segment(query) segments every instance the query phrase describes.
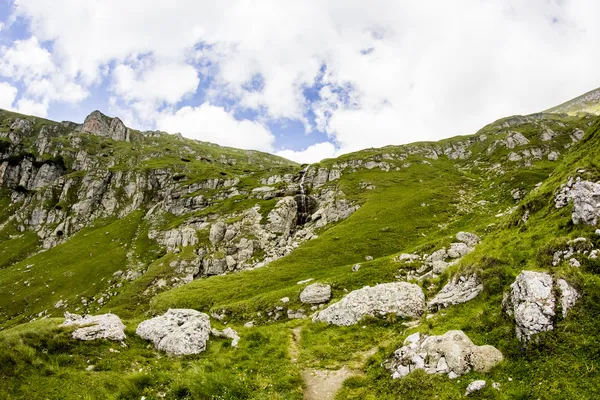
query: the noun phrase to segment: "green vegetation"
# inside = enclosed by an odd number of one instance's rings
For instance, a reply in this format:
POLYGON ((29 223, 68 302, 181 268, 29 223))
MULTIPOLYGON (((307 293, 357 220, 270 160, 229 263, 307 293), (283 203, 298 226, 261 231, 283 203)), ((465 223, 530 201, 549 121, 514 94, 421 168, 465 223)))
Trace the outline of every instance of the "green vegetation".
MULTIPOLYGON (((485 378, 488 387, 468 397, 483 399, 588 399, 600 397, 600 261, 582 258, 581 268, 552 263, 553 252, 565 249, 569 240, 585 236, 587 246, 600 247, 600 237, 594 234, 596 228, 571 223, 571 206, 556 210, 554 194, 572 175, 595 181, 600 178, 600 118, 588 127, 590 116, 544 115, 544 120, 559 136, 551 143, 540 141, 540 125, 530 121, 512 126, 515 116, 490 124, 471 137, 459 137, 437 142, 365 150, 316 164, 310 168, 331 168, 352 160, 387 162, 389 170, 359 168, 324 186, 338 190, 360 208, 348 218, 318 231, 318 238, 307 241, 287 256, 258 269, 195 280, 180 287, 156 289, 155 282, 174 277, 172 262, 195 258, 192 245, 168 252, 149 237, 154 229, 174 229, 185 222, 210 220, 218 215, 229 222, 237 221, 239 213, 258 204, 264 220, 279 199, 262 200, 246 196, 264 177, 298 172, 299 166, 258 152, 246 152, 164 135, 148 136, 132 131, 132 143, 118 142, 85 134, 76 134, 91 151, 120 161, 109 168, 113 171, 172 169, 179 182, 193 183, 213 179, 240 179, 240 195, 219 198, 206 208, 179 216, 166 213, 152 222, 144 217, 150 212, 145 205, 122 218, 98 219, 56 247, 40 253, 37 234, 19 228, 20 221, 10 220, 16 210, 7 189, 0 196, 0 256, 0 390, 0 398, 54 399, 74 398, 155 399, 302 399, 302 371, 311 368, 336 370, 344 366, 359 372, 345 382, 336 399, 461 399, 469 382, 485 378), (393 314, 381 319, 366 319, 354 327, 338 327, 287 318, 286 309, 312 311, 298 300, 305 279, 331 284, 334 301, 366 285, 397 281, 408 270, 421 266, 393 261, 399 253, 429 253, 450 244, 458 231, 475 232, 484 239, 477 249, 438 277, 418 282, 430 299, 454 274, 478 273, 485 289, 475 300, 424 316, 416 327, 393 314), (477 345, 490 344, 502 351, 506 360, 487 374, 470 373, 455 380, 418 371, 395 381, 382 365, 411 333, 440 334, 452 329, 462 329, 477 345), (556 317, 555 330, 539 335, 539 340, 526 347, 516 339, 514 322, 501 310, 502 297, 515 278, 524 269, 547 271, 570 282, 582 296, 566 318, 556 317), (241 336, 239 348, 232 348, 228 339, 210 337, 207 351, 197 356, 177 358, 166 356, 135 335, 137 323, 170 308, 189 308, 226 315, 227 324, 211 318, 215 328, 233 327, 241 336), (71 329, 59 327, 62 311, 118 314, 127 326, 125 345, 103 341, 81 342, 71 339, 71 329), (486 150, 495 142, 511 132, 520 132, 530 143, 518 150, 547 146, 562 153, 558 161, 536 160, 529 163, 506 161, 511 149, 486 150), (469 155, 450 160, 440 149, 469 142, 469 155), (117 287, 114 273, 135 267, 141 277, 117 287), (585 139, 574 145, 569 135, 576 128, 587 128, 585 139), (425 158, 423 149, 435 150, 440 156, 425 158), (515 201, 512 193, 516 188, 527 195, 515 201), (66 301, 68 308, 53 308, 59 300, 66 301), (500 390, 492 389, 491 382, 500 382, 500 390), (352 272, 355 263, 361 263, 360 271, 352 272), (243 326, 253 320, 255 327, 243 326)), ((75 191, 55 205, 67 208, 80 199, 75 191)), ((1 130, 15 115, 1 111, 1 130)), ((181 196, 216 195, 218 191, 200 190, 181 196)), ((58 135, 55 139, 70 153, 68 137, 58 135)), ((208 228, 197 232, 201 244, 208 243, 208 228)), ((76 153, 61 160, 67 169, 72 167, 76 153)), ((216 248, 211 257, 222 260, 228 254, 216 248)), ((69 173, 83 179, 86 174, 80 171, 69 173)))

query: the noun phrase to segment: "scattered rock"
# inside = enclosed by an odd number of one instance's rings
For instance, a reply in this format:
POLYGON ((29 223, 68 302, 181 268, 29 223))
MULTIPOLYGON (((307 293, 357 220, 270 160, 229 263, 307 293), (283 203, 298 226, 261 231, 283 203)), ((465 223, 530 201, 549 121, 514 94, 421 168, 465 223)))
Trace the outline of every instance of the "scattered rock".
POLYGON ((222 331, 217 330, 216 328, 212 328, 210 332, 213 336, 218 337, 222 337, 232 339, 232 341, 231 346, 237 348, 240 338, 240 337, 237 332, 233 329, 228 327, 229 328, 226 328, 222 331))
POLYGON ((321 311, 313 317, 313 322, 325 322, 330 324, 346 326, 355 324, 367 316, 383 316, 387 314, 394 313, 401 317, 418 317, 423 314, 425 307, 425 298, 421 288, 417 285, 404 282, 396 282, 377 285, 373 287, 366 287, 353 291, 336 303, 321 311))
POLYGON ((365 256, 365 261, 372 261, 373 259, 373 257, 371 256, 365 256))
MULTIPOLYGON (((503 308, 507 314, 515 317, 517 338, 524 342, 529 341, 535 334, 553 329, 553 321, 556 314, 556 300, 554 292, 554 282, 552 276, 545 272, 523 271, 510 287, 510 291, 504 294, 503 308)), ((558 280, 557 285, 560 292, 558 301, 563 305, 562 310, 563 317, 567 315, 568 310, 574 305, 580 295, 564 280, 558 280)))
POLYGON ((82 326, 82 328, 75 330, 72 335, 73 338, 86 341, 97 339, 105 339, 117 341, 123 341, 126 337, 124 332, 125 326, 117 315, 113 314, 105 314, 94 316, 82 316, 66 312, 65 315, 65 321, 60 327, 78 326, 82 326))
POLYGON ((456 239, 461 242, 465 243, 467 246, 472 247, 476 246, 481 240, 480 237, 475 234, 468 232, 458 232, 456 235, 456 239))
POLYGON ((358 264, 353 265, 352 270, 352 272, 356 272, 360 270, 361 266, 362 265, 358 263, 358 264))
POLYGON ((435 310, 457 304, 463 303, 473 299, 483 291, 483 285, 479 280, 476 275, 472 275, 468 277, 461 276, 456 277, 442 288, 442 289, 432 300, 428 302, 428 308, 435 310))
POLYGON ((451 330, 440 336, 422 336, 417 333, 410 336, 404 341, 404 346, 395 351, 392 359, 386 362, 386 366, 392 373, 392 379, 400 378, 417 369, 422 369, 431 374, 447 374, 452 379, 472 371, 481 372, 487 372, 500 363, 503 359, 502 353, 494 347, 488 345, 476 346, 463 331, 451 330))
POLYGON ((331 287, 332 286, 318 283, 317 283, 306 286, 300 295, 300 302, 307 304, 318 304, 325 303, 329 301, 331 297, 331 287))
POLYGON ((467 386, 465 395, 467 396, 474 392, 482 390, 486 385, 486 381, 484 380, 477 380, 472 382, 467 386))
POLYGON ((169 309, 166 313, 161 316, 144 321, 138 325, 135 333, 144 339, 151 340, 157 349, 176 356, 194 354, 198 354, 205 350, 210 331, 210 321, 208 315, 192 309, 169 309))
POLYGON ((279 300, 283 303, 288 303, 290 301, 289 297, 284 297, 279 300))

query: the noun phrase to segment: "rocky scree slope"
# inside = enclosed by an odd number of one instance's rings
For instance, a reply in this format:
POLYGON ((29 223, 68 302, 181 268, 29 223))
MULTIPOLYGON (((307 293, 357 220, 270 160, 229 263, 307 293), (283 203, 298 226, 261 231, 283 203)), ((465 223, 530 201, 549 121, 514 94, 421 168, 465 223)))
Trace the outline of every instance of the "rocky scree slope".
POLYGON ((441 141, 365 150, 308 166, 299 166, 276 157, 195 142, 162 133, 132 131, 95 112, 81 125, 56 123, 3 112, 3 177, 3 182, 1 295, 2 331, 3 382, 0 391, 7 396, 65 398, 84 390, 94 397, 119 398, 303 398, 302 370, 360 369, 364 375, 348 379, 337 398, 431 398, 460 398, 475 379, 491 382, 469 396, 484 398, 591 398, 598 386, 598 280, 595 187, 600 178, 600 124, 594 116, 547 113, 505 118, 488 125, 475 134, 441 141), (202 354, 181 360, 166 357, 135 332, 141 322, 157 315, 169 315, 169 309, 192 309, 206 314, 216 329, 235 327, 239 340, 236 348, 220 336, 202 340, 202 354), (73 340, 69 328, 59 328, 63 311, 97 314, 111 312, 121 317, 125 326, 123 347, 100 340, 82 343, 73 340), (522 271, 545 272, 544 279, 578 296, 538 296, 522 289, 509 298, 522 271), (474 349, 485 345, 496 361, 484 367, 474 360, 453 364, 449 349, 430 345, 441 338, 465 338, 463 354, 480 354, 474 349), (386 297, 386 287, 414 289, 418 301, 405 312, 386 297), (339 326, 329 323, 330 306, 337 320, 356 298, 365 309, 339 326), (61 130, 41 154, 37 149, 45 125, 61 130), (319 302, 303 302, 305 289, 316 284, 327 291, 319 302), (57 178, 39 187, 31 183, 42 169, 56 171, 57 178), (302 327, 293 363, 289 352, 292 328, 302 327), (414 332, 421 335, 410 351, 400 351, 414 332), (22 121, 31 121, 30 137, 21 133, 22 121), (571 370, 579 370, 582 378, 573 379, 571 370), (552 299, 552 310, 540 307, 552 299), (521 312, 532 307, 541 313, 521 312))

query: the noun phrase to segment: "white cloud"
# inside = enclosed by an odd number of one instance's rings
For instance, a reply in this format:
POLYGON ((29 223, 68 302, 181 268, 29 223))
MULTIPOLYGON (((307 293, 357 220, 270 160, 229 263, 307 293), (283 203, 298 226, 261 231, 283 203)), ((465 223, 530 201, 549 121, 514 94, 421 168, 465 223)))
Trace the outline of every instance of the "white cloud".
POLYGON ((164 112, 157 116, 156 122, 158 129, 174 133, 179 132, 189 138, 216 143, 227 146, 272 152, 275 138, 267 128, 258 122, 247 120, 238 120, 230 113, 219 107, 205 103, 198 107, 183 107, 174 113, 164 112))
POLYGON ((155 103, 159 104, 163 102, 173 104, 178 102, 185 96, 195 92, 199 83, 199 77, 194 67, 181 63, 163 63, 156 65, 152 65, 148 67, 142 66, 137 70, 128 65, 121 64, 116 67, 113 72, 113 91, 127 101, 138 101, 155 103))
POLYGON ((335 157, 338 153, 334 144, 327 142, 321 142, 309 146, 304 150, 300 151, 286 150, 282 150, 275 153, 277 155, 299 163, 314 163, 327 158, 335 157))
POLYGON ((36 37, 34 36, 26 40, 16 40, 11 47, 1 47, 0 52, 1 56, 0 61, 0 75, 18 80, 29 80, 38 78, 54 72, 54 67, 50 52, 41 47, 36 37))
MULTIPOLYGON (((472 133, 490 121, 510 114, 540 111, 600 85, 595 68, 600 62, 600 53, 589 50, 597 48, 600 40, 600 3, 593 0, 505 0, 442 2, 433 7, 428 3, 409 1, 309 0, 298 2, 233 0, 226 3, 192 0, 143 0, 87 2, 76 0, 15 0, 16 14, 31 22, 32 40, 13 45, 15 51, 29 44, 32 62, 0 61, 0 70, 16 78, 28 76, 30 83, 24 93, 41 103, 51 101, 78 101, 92 85, 109 78, 115 102, 132 120, 160 124, 167 120, 174 126, 183 125, 182 132, 196 131, 220 143, 249 146, 243 131, 268 139, 262 149, 293 147, 293 143, 274 143, 264 124, 240 122, 214 105, 226 104, 235 110, 252 109, 263 122, 281 119, 299 120, 310 130, 310 117, 316 114, 315 127, 326 131, 337 153, 365 148, 472 133), (209 104, 177 111, 178 102, 197 90, 198 78, 213 82, 204 96, 209 104), (192 123, 199 116, 235 129, 236 135, 208 133, 192 123), (76 85, 64 94, 52 96, 52 88, 61 91, 68 81, 76 85), (50 65, 64 77, 64 81, 49 79, 50 65), (38 44, 52 42, 51 55, 38 44), (46 91, 42 78, 52 83, 46 91)), ((294 157, 310 157, 325 146, 289 153, 294 157)))
POLYGON ((8 110, 12 110, 12 106, 18 92, 18 89, 6 82, 0 82, 0 108, 8 110))
POLYGON ((43 101, 41 102, 37 102, 34 100, 27 98, 22 98, 17 101, 16 107, 16 111, 23 114, 38 116, 42 117, 46 117, 48 113, 48 103, 43 101))

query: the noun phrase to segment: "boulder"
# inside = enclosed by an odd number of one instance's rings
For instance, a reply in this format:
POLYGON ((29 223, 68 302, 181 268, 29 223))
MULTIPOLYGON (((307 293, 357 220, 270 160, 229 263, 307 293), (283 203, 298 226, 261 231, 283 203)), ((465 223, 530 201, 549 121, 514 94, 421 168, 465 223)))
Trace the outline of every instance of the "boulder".
POLYGON ((471 371, 482 372, 487 372, 500 363, 503 359, 502 353, 494 347, 488 345, 476 346, 464 332, 457 330, 451 330, 440 336, 422 336, 417 333, 410 336, 405 340, 403 347, 395 351, 392 359, 386 362, 386 366, 392 373, 392 378, 400 378, 417 369, 421 369, 430 374, 447 374, 451 377, 461 376, 471 371))
POLYGON ((486 385, 486 381, 484 380, 477 380, 472 382, 467 386, 465 395, 467 396, 474 392, 482 390, 486 385))
POLYGON ((325 303, 329 301, 331 297, 331 287, 332 286, 318 283, 307 285, 300 295, 300 302, 307 304, 320 304, 325 303))
POLYGON ((156 349, 164 351, 170 355, 179 356, 183 355, 198 354, 205 350, 207 341, 211 332, 210 321, 208 315, 192 309, 169 309, 165 314, 142 322, 138 326, 136 330, 136 334, 144 339, 149 340, 153 343, 156 349))
POLYGON ((227 231, 227 226, 225 223, 221 222, 217 222, 217 223, 212 224, 209 234, 209 239, 212 244, 215 245, 223 240, 227 231))
POLYGON ((366 287, 353 291, 336 303, 321 311, 313 317, 313 322, 324 322, 335 325, 348 326, 356 324, 363 318, 367 316, 383 316, 387 314, 394 313, 401 317, 409 317, 413 318, 420 317, 425 309, 425 296, 419 286, 405 282, 384 283, 373 287, 366 287))
POLYGON ((456 240, 466 244, 467 246, 472 247, 476 246, 481 240, 478 235, 468 232, 458 232, 456 235, 456 240))
POLYGON ((459 243, 451 243, 450 249, 449 249, 447 253, 450 258, 460 258, 469 253, 474 249, 466 244, 461 242, 459 243))
POLYGON ((442 289, 433 299, 428 302, 428 308, 435 310, 457 304, 463 303, 473 299, 483 291, 483 285, 479 280, 476 275, 472 275, 468 277, 461 276, 456 277, 442 288, 442 289))
POLYGON ((552 276, 545 272, 523 271, 510 286, 510 291, 504 294, 503 305, 504 311, 515 319, 517 337, 524 342, 529 341, 535 334, 553 329, 553 323, 556 313, 556 306, 557 300, 554 293, 558 293, 558 301, 562 307, 562 317, 566 316, 568 311, 576 302, 579 296, 576 290, 565 281, 560 279, 555 284, 552 276))
POLYGON ((266 226, 267 230, 274 233, 280 233, 286 236, 290 233, 290 231, 296 224, 298 210, 298 206, 294 198, 294 197, 289 196, 281 199, 269 213, 267 217, 268 222, 266 226))
POLYGON ((600 219, 600 183, 588 181, 582 181, 579 177, 574 183, 571 178, 567 184, 563 185, 561 189, 555 197, 555 204, 556 208, 564 208, 568 203, 573 203, 572 220, 574 224, 597 225, 600 219))
POLYGON ((111 313, 93 316, 82 316, 66 312, 65 315, 65 321, 60 327, 79 326, 83 327, 74 331, 72 335, 73 338, 86 341, 97 339, 105 339, 117 341, 123 341, 126 337, 124 332, 125 326, 117 315, 111 313))

